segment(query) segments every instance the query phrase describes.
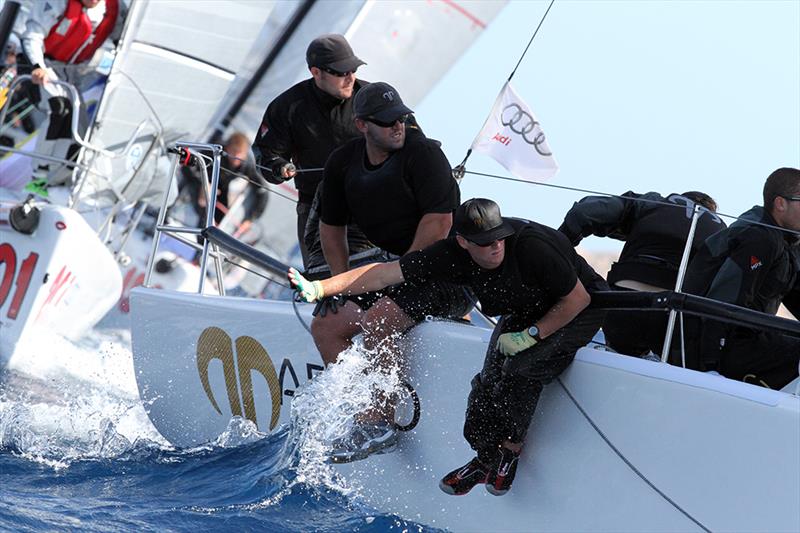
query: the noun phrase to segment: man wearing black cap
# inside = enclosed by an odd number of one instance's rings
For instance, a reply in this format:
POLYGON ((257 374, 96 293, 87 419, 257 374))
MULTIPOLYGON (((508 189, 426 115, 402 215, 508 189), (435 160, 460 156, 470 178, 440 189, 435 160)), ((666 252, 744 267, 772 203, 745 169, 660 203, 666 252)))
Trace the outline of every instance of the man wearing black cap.
POLYGON ((356 69, 366 63, 357 57, 344 37, 337 34, 327 34, 314 39, 307 48, 306 59, 312 77, 295 85, 274 99, 268 106, 252 147, 258 165, 271 169, 265 173, 266 180, 276 185, 294 178, 299 197, 297 208, 297 233, 304 264, 308 265, 308 250, 303 240, 308 216, 317 187, 322 179, 322 171, 303 172, 303 169, 321 169, 331 152, 349 140, 358 137, 359 133, 353 122, 352 97, 366 84, 355 77, 356 69))
MULTIPOLYGON (((321 218, 320 235, 326 260, 334 275, 348 270, 348 250, 344 235, 349 224, 356 223, 372 243, 398 258, 410 251, 419 250, 447 236, 452 226, 452 213, 458 206, 460 194, 448 161, 437 142, 426 138, 420 130, 406 127, 412 112, 403 102, 398 92, 387 83, 379 82, 364 87, 354 98, 355 125, 363 136, 334 151, 326 164, 322 190, 323 210, 321 218)), ((404 286, 393 290, 390 296, 377 301, 380 305, 369 306, 376 300, 346 305, 347 312, 325 317, 317 316, 312 323, 312 332, 325 363, 334 362, 341 351, 349 347, 353 336, 361 332, 363 321, 379 338, 403 332, 427 316, 462 316, 469 308, 462 291, 445 282, 428 291, 412 290, 404 286), (359 307, 372 308, 363 316, 359 307), (376 319, 381 325, 371 323, 376 319)))
MULTIPOLYGON (((365 86, 354 98, 355 124, 363 138, 352 140, 332 153, 326 165, 322 185, 322 209, 320 235, 326 260, 333 275, 349 270, 348 249, 345 233, 350 224, 356 223, 371 242, 386 252, 398 257, 411 251, 420 250, 447 236, 452 226, 452 214, 459 204, 459 188, 451 173, 451 167, 438 142, 426 138, 419 129, 405 127, 413 112, 403 102, 398 92, 387 83, 379 82, 365 86)), ((393 339, 427 317, 462 317, 472 306, 463 287, 444 280, 421 286, 400 285, 389 290, 344 303, 336 314, 317 315, 311 323, 312 334, 325 364, 335 362, 339 354, 351 345, 353 337, 363 331, 366 348, 386 347, 378 368, 391 368, 398 364, 393 339)))
POLYGON ((543 386, 553 380, 571 363, 576 351, 590 341, 601 325, 603 312, 586 309, 590 301, 590 292, 609 289, 607 285, 576 252, 564 235, 553 229, 534 222, 502 217, 496 203, 487 199, 470 199, 456 210, 454 225, 456 236, 438 242, 423 250, 409 253, 396 262, 368 265, 323 281, 308 282, 292 269, 289 276, 299 294, 308 302, 330 294, 357 294, 404 282, 412 286, 423 286, 433 280, 449 280, 469 286, 481 302, 485 313, 492 316, 502 315, 492 335, 482 371, 473 378, 463 434, 477 454, 471 461, 447 474, 440 482, 440 488, 448 494, 464 495, 477 484, 485 482, 488 492, 497 495, 505 494, 511 488, 520 451, 543 386))

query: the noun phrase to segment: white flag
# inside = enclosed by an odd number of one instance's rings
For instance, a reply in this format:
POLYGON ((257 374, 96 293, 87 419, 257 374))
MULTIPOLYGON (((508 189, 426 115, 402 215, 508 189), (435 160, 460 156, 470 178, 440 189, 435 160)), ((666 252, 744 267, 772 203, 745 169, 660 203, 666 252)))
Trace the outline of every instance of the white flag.
POLYGON ((490 114, 481 130, 472 143, 472 150, 488 154, 501 164, 516 177, 525 180, 533 180, 550 178, 558 172, 558 165, 546 141, 545 135, 540 124, 531 110, 518 96, 508 81, 499 94, 490 114))

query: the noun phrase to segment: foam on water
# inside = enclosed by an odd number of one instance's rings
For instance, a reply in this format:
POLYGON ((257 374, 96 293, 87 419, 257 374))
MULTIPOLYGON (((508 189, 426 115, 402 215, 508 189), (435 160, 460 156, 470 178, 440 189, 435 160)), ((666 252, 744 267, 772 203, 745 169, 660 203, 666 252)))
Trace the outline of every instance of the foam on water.
POLYGON ((4 500, 0 505, 0 529, 25 531, 77 529, 89 531, 129 530, 146 531, 195 531, 199 529, 309 531, 422 531, 421 527, 392 515, 379 514, 359 502, 359 488, 345 482, 326 461, 330 441, 349 432, 355 415, 370 406, 376 389, 391 393, 400 381, 396 373, 365 372, 372 357, 358 345, 341 355, 340 361, 298 392, 294 400, 292 423, 265 436, 247 419, 235 417, 215 441, 192 449, 174 450, 160 436, 150 422, 138 394, 131 360, 129 335, 123 331, 96 330, 77 343, 44 334, 17 350, 12 365, 0 375, 0 483, 4 488, 4 500))
POLYGON ((68 376, 87 383, 91 383, 122 396, 139 397, 132 362, 130 332, 122 329, 110 330, 95 331, 79 340, 71 341, 46 330, 39 330, 23 338, 16 348, 14 355, 9 364, 9 369, 42 380, 57 379, 68 376))

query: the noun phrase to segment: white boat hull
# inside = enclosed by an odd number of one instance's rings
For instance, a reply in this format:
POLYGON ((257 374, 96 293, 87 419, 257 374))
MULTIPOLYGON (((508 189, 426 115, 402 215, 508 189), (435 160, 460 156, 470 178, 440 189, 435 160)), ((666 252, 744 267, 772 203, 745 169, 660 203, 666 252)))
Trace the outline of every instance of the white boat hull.
MULTIPOLYGON (((410 381, 421 401, 419 425, 402 436, 396 451, 337 467, 346 478, 364 487, 363 495, 376 509, 435 526, 460 531, 602 530, 609 531, 662 531, 725 530, 800 531, 800 397, 764 389, 705 374, 585 348, 561 378, 545 389, 528 437, 512 492, 497 499, 479 487, 464 497, 448 497, 437 488, 439 477, 473 456, 461 434, 470 378, 480 369, 490 331, 472 326, 445 322, 424 323, 410 332, 410 381)), ((296 388, 321 369, 322 363, 309 334, 300 325, 290 303, 190 295, 137 287, 132 294, 134 364, 140 393, 156 429, 173 444, 182 448, 213 440, 225 431, 233 413, 254 419, 263 432, 289 420, 289 403, 296 388)), ((310 306, 303 306, 301 315, 310 321, 310 306)))
POLYGON ((43 330, 71 339, 77 338, 96 323, 118 300, 122 287, 122 277, 113 256, 98 238, 94 231, 76 211, 51 204, 40 204, 40 223, 32 235, 21 234, 6 224, 0 226, 0 367, 13 364, 13 353, 25 338, 43 330))

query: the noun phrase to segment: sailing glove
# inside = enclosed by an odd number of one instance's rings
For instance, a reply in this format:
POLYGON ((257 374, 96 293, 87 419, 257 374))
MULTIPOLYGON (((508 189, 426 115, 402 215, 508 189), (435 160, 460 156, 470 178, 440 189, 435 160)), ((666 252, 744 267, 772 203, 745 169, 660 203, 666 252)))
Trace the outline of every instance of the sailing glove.
POLYGON ((276 158, 273 162, 271 167, 273 176, 272 175, 272 180, 267 179, 273 183, 279 183, 287 181, 296 176, 296 166, 292 163, 281 158, 276 158))
POLYGON ((298 296, 304 301, 310 303, 320 300, 324 297, 324 291, 320 281, 310 281, 306 279, 294 268, 290 268, 288 274, 288 278, 298 296))
POLYGON ((536 345, 538 341, 526 330, 522 330, 524 331, 504 333, 499 336, 496 348, 499 352, 507 357, 513 356, 520 352, 536 345))

